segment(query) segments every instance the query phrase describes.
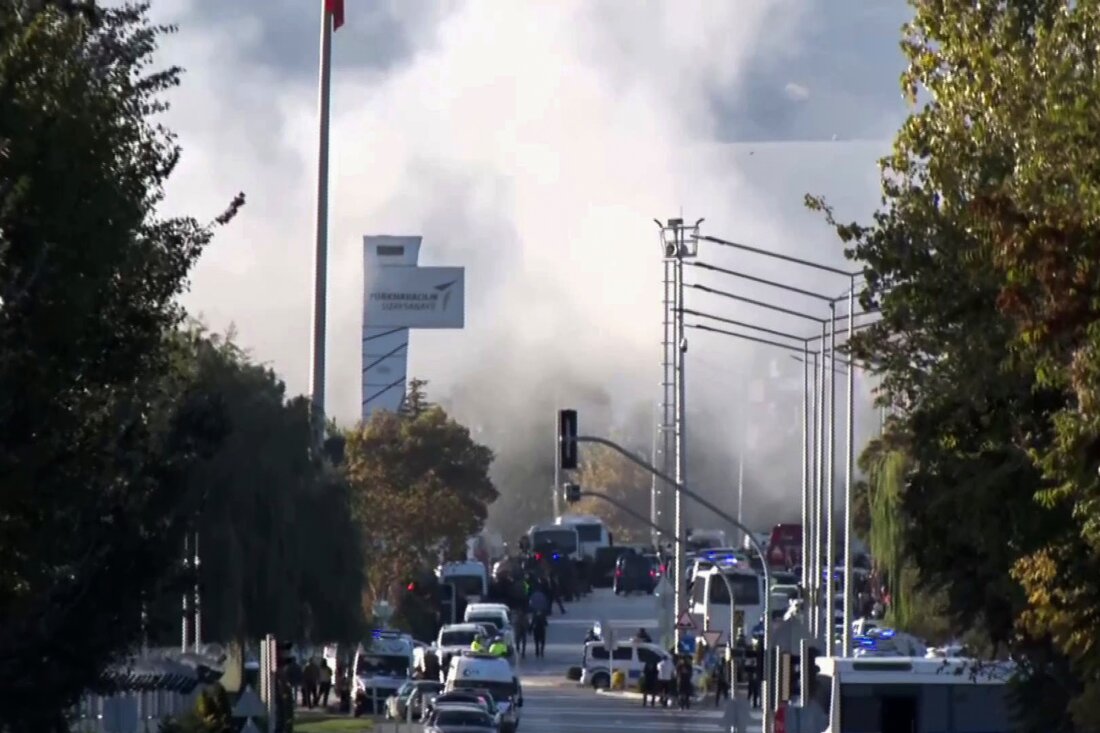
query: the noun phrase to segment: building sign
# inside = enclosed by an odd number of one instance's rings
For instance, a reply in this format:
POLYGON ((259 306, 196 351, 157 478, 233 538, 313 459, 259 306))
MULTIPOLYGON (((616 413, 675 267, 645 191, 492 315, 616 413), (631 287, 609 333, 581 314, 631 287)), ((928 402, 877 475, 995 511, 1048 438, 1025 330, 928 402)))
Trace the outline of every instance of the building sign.
POLYGON ((380 267, 368 275, 365 302, 364 325, 375 328, 405 328, 460 329, 464 327, 464 267, 380 267))

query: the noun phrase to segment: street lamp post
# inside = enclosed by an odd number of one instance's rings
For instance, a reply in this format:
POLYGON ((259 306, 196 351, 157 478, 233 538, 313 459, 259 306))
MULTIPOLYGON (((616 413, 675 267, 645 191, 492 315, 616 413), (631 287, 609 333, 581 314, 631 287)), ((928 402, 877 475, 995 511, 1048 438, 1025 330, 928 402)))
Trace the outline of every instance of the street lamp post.
MULTIPOLYGON (((852 616, 853 530, 852 502, 854 489, 854 382, 855 356, 849 347, 847 355, 847 388, 845 478, 844 527, 844 577, 845 581, 843 615, 844 622, 842 654, 846 657, 850 657, 852 653, 852 616)), ((854 330, 854 305, 855 279, 853 275, 848 293, 848 323, 849 343, 854 330)))

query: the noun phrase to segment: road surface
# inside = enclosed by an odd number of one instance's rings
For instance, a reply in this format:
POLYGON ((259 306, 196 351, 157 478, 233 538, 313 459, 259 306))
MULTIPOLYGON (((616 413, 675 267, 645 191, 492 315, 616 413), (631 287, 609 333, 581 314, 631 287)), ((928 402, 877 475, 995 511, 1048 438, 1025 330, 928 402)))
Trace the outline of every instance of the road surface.
MULTIPOLYGON (((715 709, 711 699, 689 711, 644 707, 635 696, 612 693, 602 694, 566 679, 568 667, 580 665, 583 641, 586 633, 596 620, 609 622, 623 639, 634 636, 639 628, 645 628, 652 637, 657 638, 657 600, 651 596, 616 597, 609 589, 597 589, 588 597, 566 606, 567 612, 564 616, 557 613, 551 617, 545 658, 537 661, 533 656, 533 642, 529 642, 527 659, 518 662, 525 699, 519 733, 716 733, 727 730, 722 727, 724 712, 715 709)), ((381 733, 420 733, 420 726, 397 726, 390 721, 375 728, 381 733)), ((759 714, 752 716, 750 731, 760 731, 759 714)))
MULTIPOLYGON (((528 658, 519 663, 525 699, 520 728, 521 733, 683 733, 716 733, 722 730, 723 712, 715 709, 712 701, 689 711, 643 707, 639 699, 612 694, 600 694, 565 678, 568 667, 580 665, 583 640, 587 631, 596 620, 608 621, 621 638, 633 637, 641 626, 657 638, 657 600, 651 596, 618 597, 605 589, 597 589, 590 596, 566 606, 567 614, 551 616, 546 659, 533 660, 533 645, 529 644, 528 658)), ((755 717, 752 730, 759 730, 759 718, 755 717)))

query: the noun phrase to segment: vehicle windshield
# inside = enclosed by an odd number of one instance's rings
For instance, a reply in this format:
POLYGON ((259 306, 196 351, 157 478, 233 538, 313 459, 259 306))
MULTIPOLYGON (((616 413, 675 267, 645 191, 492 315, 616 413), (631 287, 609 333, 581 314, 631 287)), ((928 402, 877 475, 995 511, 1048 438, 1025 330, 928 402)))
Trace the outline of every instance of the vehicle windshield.
POLYGON ((409 662, 407 656, 371 655, 359 655, 356 670, 356 676, 367 676, 372 675, 398 677, 404 677, 408 676, 409 662))
POLYGON ((435 717, 434 725, 441 727, 449 726, 462 727, 476 727, 493 728, 493 720, 487 714, 473 711, 444 709, 439 711, 435 717))
POLYGON ((577 533, 578 539, 582 542, 598 542, 602 540, 604 528, 602 524, 575 524, 573 526, 577 533))
POLYGON ((468 622, 473 623, 488 624, 498 630, 502 627, 502 619, 498 616, 490 614, 471 614, 468 619, 468 622))
POLYGON ((492 695, 495 701, 506 700, 512 698, 516 693, 516 685, 514 681, 505 682, 497 681, 475 680, 456 680, 454 684, 455 689, 485 689, 492 695))
POLYGON ((532 546, 537 548, 546 545, 552 545, 559 553, 570 554, 577 552, 577 532, 572 529, 548 529, 546 530, 537 530, 531 534, 532 546))
MULTIPOLYGON (((736 606, 752 606, 760 604, 760 592, 758 576, 740 573, 727 573, 726 576, 733 588, 734 594, 734 601, 736 606)), ((710 597, 710 602, 714 604, 729 605, 729 594, 726 585, 716 574, 711 582, 710 597)))
POLYGON ((466 646, 472 644, 478 632, 465 630, 455 630, 453 631, 442 631, 440 638, 440 646, 466 646))
POLYGON ((479 575, 467 574, 449 574, 445 576, 445 580, 453 585, 457 592, 466 596, 475 595, 480 596, 484 594, 483 578, 479 575))

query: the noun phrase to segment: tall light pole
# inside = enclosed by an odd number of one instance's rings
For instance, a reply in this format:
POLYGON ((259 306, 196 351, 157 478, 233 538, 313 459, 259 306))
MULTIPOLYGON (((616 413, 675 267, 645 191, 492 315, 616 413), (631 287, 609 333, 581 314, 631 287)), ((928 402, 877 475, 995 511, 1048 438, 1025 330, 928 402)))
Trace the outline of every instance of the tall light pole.
POLYGON ((322 3, 320 47, 318 169, 316 210, 311 377, 311 395, 316 445, 321 446, 324 437, 327 304, 328 200, 331 63, 332 32, 334 23, 343 23, 342 13, 334 19, 331 4, 322 3))
POLYGON ((853 275, 848 293, 848 323, 849 345, 847 359, 846 452, 845 460, 846 478, 844 509, 844 594, 843 617, 844 622, 842 654, 846 657, 850 657, 852 653, 852 621, 853 527, 852 504, 854 487, 854 382, 855 356, 851 348, 851 338, 854 332, 854 308, 855 278, 853 275))
POLYGON ((835 581, 835 548, 834 525, 835 497, 835 438, 836 354, 835 303, 830 303, 829 336, 830 342, 829 367, 831 371, 829 381, 828 404, 829 419, 828 424, 826 453, 826 496, 824 509, 825 529, 825 563, 827 568, 826 581, 825 644, 826 656, 835 656, 835 615, 834 611, 835 581))
MULTIPOLYGON (((664 225, 660 224, 665 263, 672 263, 672 308, 671 329, 666 328, 666 338, 670 337, 671 344, 666 340, 666 354, 670 344, 673 358, 674 442, 674 477, 677 484, 684 485, 687 481, 686 438, 686 398, 685 357, 687 346, 683 323, 684 288, 683 273, 684 260, 696 257, 698 229, 704 219, 699 219, 693 227, 687 227, 681 218, 672 218, 664 225), (688 237, 688 228, 692 229, 690 243, 688 237)), ((683 609, 683 551, 682 542, 675 545, 673 581, 675 614, 678 618, 683 609)), ((681 491, 676 491, 674 499, 674 525, 672 534, 678 537, 684 537, 681 491)), ((676 623, 675 642, 679 646, 681 632, 676 623)), ((669 294, 666 289, 666 302, 669 294)))

